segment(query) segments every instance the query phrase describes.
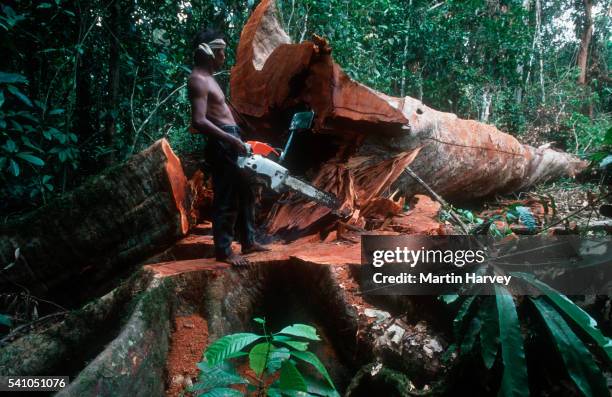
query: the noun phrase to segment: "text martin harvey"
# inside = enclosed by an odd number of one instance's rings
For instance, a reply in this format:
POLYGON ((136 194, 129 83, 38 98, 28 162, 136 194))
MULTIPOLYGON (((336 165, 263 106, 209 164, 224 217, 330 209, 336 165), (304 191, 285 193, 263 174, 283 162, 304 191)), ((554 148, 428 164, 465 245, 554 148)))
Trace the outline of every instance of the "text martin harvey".
POLYGON ((508 275, 480 275, 476 273, 468 273, 461 275, 456 275, 453 273, 441 275, 430 273, 418 273, 420 274, 401 273, 398 275, 385 275, 382 273, 375 273, 373 276, 374 283, 381 284, 469 284, 499 284, 508 285, 512 277, 508 275))

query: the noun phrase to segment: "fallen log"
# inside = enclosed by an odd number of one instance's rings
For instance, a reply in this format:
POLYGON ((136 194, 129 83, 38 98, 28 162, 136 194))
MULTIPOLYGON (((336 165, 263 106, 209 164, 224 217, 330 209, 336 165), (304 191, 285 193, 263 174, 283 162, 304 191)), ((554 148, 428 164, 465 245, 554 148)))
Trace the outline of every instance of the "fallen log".
POLYGON ((11 291, 26 285, 30 292, 44 294, 83 277, 94 285, 125 266, 132 265, 164 247, 170 245, 188 232, 193 216, 191 209, 191 193, 179 160, 172 151, 167 141, 162 139, 124 163, 109 169, 91 179, 75 190, 34 211, 0 226, 0 269, 15 261, 15 251, 19 250, 19 259, 11 268, 3 272, 0 281, 0 291, 11 291))
MULTIPOLYGON (((337 147, 335 154, 319 163, 310 165, 315 174, 313 181, 315 185, 334 193, 342 192, 353 193, 382 179, 387 187, 376 194, 383 197, 396 189, 408 198, 416 193, 426 193, 422 185, 409 175, 397 173, 397 168, 389 167, 366 173, 359 182, 350 165, 367 158, 369 163, 380 163, 419 149, 418 155, 407 164, 428 186, 449 200, 467 199, 522 189, 545 180, 562 176, 573 176, 587 165, 575 157, 544 146, 537 148, 520 144, 516 138, 489 125, 432 109, 412 97, 399 98, 388 96, 350 79, 332 59, 330 45, 325 39, 315 36, 312 41, 293 44, 278 22, 274 0, 263 0, 254 11, 242 32, 230 83, 232 100, 237 111, 260 133, 279 140, 290 112, 297 108, 309 108, 315 111, 314 134, 327 134, 337 147)), ((315 206, 304 207, 303 203, 280 203, 275 206, 268 220, 268 228, 271 233, 304 234, 321 225, 328 212, 315 206)), ((359 195, 353 204, 340 197, 351 209, 360 209, 365 203, 359 195)))

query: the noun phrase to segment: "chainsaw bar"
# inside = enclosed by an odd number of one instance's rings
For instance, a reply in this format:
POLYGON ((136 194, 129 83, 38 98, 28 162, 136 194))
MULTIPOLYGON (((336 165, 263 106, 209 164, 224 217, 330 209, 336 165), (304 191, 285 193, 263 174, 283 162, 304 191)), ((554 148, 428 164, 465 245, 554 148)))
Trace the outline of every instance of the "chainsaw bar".
POLYGON ((335 211, 340 207, 340 203, 335 196, 327 192, 320 190, 309 184, 299 179, 289 175, 288 174, 283 183, 286 187, 286 188, 299 194, 308 199, 323 205, 335 211))

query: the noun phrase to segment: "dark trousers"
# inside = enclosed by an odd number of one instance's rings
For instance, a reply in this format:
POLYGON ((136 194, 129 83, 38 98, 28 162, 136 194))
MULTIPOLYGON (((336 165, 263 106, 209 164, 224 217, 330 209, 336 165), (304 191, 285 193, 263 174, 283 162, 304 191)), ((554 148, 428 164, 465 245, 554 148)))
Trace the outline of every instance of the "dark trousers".
MULTIPOLYGON (((243 248, 252 246, 255 241, 254 236, 255 232, 254 223, 254 195, 247 178, 237 166, 236 162, 238 155, 224 142, 219 141, 213 138, 209 138, 206 149, 206 155, 211 167, 213 186, 213 234, 216 258, 223 259, 232 254, 231 244, 234 239, 234 232, 236 228, 238 240, 243 248)), ((221 129, 241 139, 240 130, 237 126, 222 126, 221 129)))

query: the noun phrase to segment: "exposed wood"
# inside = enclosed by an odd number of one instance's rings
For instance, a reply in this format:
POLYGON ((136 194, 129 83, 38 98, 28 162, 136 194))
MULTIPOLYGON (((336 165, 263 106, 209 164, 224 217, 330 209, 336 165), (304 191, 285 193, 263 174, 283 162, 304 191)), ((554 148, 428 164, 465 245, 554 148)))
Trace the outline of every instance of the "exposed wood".
POLYGON ((191 193, 179 159, 174 154, 166 140, 160 140, 123 164, 109 169, 85 183, 75 190, 37 210, 0 227, 0 263, 7 264, 13 261, 15 249, 20 249, 22 259, 10 269, 4 272, 0 282, 0 289, 5 291, 17 288, 14 284, 25 285, 34 293, 44 294, 83 274, 91 274, 98 281, 158 251, 161 247, 170 245, 187 233, 193 215, 191 209, 191 193))
MULTIPOLYGON (((370 172, 358 181, 351 174, 350 165, 367 158, 373 163, 384 163, 417 149, 421 150, 410 164, 411 169, 432 189, 447 200, 463 200, 518 190, 552 178, 575 175, 587 164, 575 157, 546 146, 537 148, 520 144, 518 140, 490 125, 459 118, 454 114, 435 111, 412 97, 397 98, 388 96, 350 79, 332 59, 330 43, 317 35, 311 40, 293 45, 277 21, 274 0, 264 0, 257 7, 243 30, 238 49, 236 66, 232 69, 231 92, 234 106, 258 131, 279 138, 289 113, 298 106, 311 108, 316 114, 314 128, 315 133, 331 134, 343 142, 336 157, 313 168, 315 185, 342 197, 344 192, 354 191, 357 198, 351 208, 358 211, 364 203, 359 194, 359 186, 369 186, 386 173, 370 172)), ((278 204, 267 219, 270 233, 290 233, 300 231, 305 234, 314 227, 320 227, 328 211, 313 204, 298 203, 278 204)), ((394 176, 386 189, 410 197, 425 190, 421 184, 408 175, 394 176)), ((382 190, 376 194, 385 196, 382 190)))

